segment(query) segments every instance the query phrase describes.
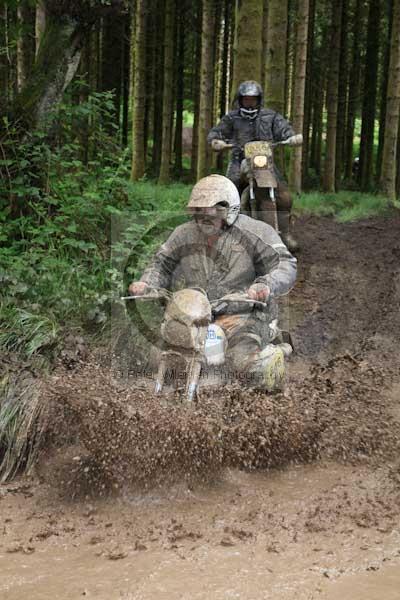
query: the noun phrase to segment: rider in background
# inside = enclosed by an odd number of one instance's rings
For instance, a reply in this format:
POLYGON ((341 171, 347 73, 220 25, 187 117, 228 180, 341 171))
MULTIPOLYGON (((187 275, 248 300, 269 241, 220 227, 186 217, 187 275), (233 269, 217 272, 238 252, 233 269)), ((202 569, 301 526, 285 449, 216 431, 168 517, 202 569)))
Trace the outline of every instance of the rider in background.
MULTIPOLYGON (((296 134, 290 124, 282 115, 268 108, 263 108, 263 92, 260 84, 254 81, 245 81, 240 84, 238 90, 236 98, 238 107, 225 115, 216 126, 211 129, 207 139, 213 150, 217 152, 222 150, 229 144, 233 144, 231 159, 229 163, 226 175, 237 187, 240 193, 242 191, 241 172, 241 163, 244 158, 244 153, 243 149, 245 144, 252 141, 269 141, 278 142, 285 141, 296 134)), ((292 205, 292 199, 285 181, 275 166, 278 183, 278 187, 276 191, 276 197, 278 216, 278 223, 282 239, 292 253, 300 248, 290 231, 290 217, 292 205)))

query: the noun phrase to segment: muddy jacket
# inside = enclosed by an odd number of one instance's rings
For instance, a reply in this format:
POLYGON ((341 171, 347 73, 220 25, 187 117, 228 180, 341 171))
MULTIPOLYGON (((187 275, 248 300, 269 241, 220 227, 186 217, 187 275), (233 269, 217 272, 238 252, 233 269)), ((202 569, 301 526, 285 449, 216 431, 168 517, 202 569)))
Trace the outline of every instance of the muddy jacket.
POLYGON ((252 120, 242 117, 238 109, 231 111, 225 115, 217 125, 211 129, 208 135, 207 142, 211 143, 213 139, 221 139, 234 145, 232 152, 232 159, 241 160, 243 157, 243 147, 247 142, 256 141, 283 141, 294 135, 294 131, 288 121, 280 114, 268 108, 261 108, 256 118, 252 120))
POLYGON ((164 244, 160 247, 151 264, 140 279, 155 288, 198 287, 206 291, 211 301, 233 292, 245 291, 254 283, 262 282, 270 287, 272 296, 280 296, 288 293, 294 284, 296 277, 296 260, 290 253, 273 228, 265 223, 240 214, 234 224, 222 230, 215 243, 209 245, 205 236, 194 221, 189 222, 177 227, 164 244))

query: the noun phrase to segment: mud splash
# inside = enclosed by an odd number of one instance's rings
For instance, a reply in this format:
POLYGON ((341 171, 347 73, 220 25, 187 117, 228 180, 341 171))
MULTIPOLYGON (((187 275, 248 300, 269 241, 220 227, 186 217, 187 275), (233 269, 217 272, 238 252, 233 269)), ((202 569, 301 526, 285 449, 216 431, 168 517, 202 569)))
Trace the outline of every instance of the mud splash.
POLYGON ((71 474, 67 481, 70 492, 74 489, 73 474, 77 486, 81 475, 85 477, 98 489, 122 488, 131 485, 147 488, 183 479, 190 483, 209 480, 216 477, 222 468, 266 469, 294 463, 306 463, 318 459, 331 459, 354 462, 387 459, 395 455, 400 445, 400 427, 387 404, 379 399, 389 378, 384 368, 370 367, 367 359, 344 355, 331 360, 327 365, 314 367, 311 375, 301 383, 290 383, 285 393, 269 396, 263 393, 232 386, 219 390, 217 399, 214 388, 204 390, 195 409, 188 408, 178 402, 168 404, 144 391, 134 391, 115 382, 111 372, 94 364, 87 366, 77 373, 62 375, 52 387, 50 398, 58 429, 52 436, 59 441, 71 436, 71 417, 73 417, 75 441, 84 446, 83 457, 78 454, 62 466, 71 474))

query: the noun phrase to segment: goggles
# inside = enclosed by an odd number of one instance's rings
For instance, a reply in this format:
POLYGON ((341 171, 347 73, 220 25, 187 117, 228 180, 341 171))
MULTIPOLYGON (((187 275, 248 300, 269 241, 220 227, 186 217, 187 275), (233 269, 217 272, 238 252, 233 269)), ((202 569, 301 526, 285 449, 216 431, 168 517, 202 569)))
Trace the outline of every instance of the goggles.
POLYGON ((209 218, 213 218, 220 219, 226 217, 227 211, 227 207, 218 205, 211 207, 200 207, 188 208, 188 213, 196 219, 209 218))

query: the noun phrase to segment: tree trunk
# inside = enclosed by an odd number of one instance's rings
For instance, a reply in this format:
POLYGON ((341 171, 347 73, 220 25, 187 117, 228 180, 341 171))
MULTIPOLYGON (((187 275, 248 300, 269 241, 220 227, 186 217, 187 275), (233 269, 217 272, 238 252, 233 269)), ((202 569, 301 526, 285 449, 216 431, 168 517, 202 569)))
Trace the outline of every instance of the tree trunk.
POLYGON ((360 49, 362 41, 361 39, 361 32, 363 20, 363 7, 362 0, 356 0, 355 12, 353 21, 354 25, 353 32, 352 63, 349 80, 349 92, 347 118, 345 146, 345 178, 349 180, 352 176, 353 154, 354 133, 356 116, 359 105, 360 87, 360 70, 361 64, 360 49))
MULTIPOLYGON (((286 72, 287 33, 288 25, 288 5, 287 0, 271 0, 269 4, 268 19, 268 49, 265 79, 265 87, 267 91, 268 106, 282 114, 285 114, 285 94, 286 72)), ((275 153, 275 161, 279 169, 284 172, 284 153, 281 147, 275 153)))
POLYGON ((371 0, 369 10, 365 77, 364 84, 361 137, 360 148, 359 180, 362 191, 369 191, 372 182, 373 170, 373 153, 377 88, 379 42, 380 6, 380 0, 371 0))
POLYGON ((400 197, 400 158, 399 160, 400 154, 400 118, 399 120, 398 134, 397 145, 397 158, 396 179, 396 194, 397 198, 400 197))
POLYGON ((202 45, 201 33, 202 31, 202 12, 198 3, 198 14, 196 15, 195 26, 195 56, 193 74, 192 76, 194 80, 193 91, 193 102, 194 118, 192 132, 191 163, 191 177, 194 181, 197 176, 198 148, 199 130, 200 91, 200 77, 201 67, 202 45))
POLYGON ((268 53, 268 22, 269 4, 269 0, 264 0, 263 12, 262 31, 262 52, 261 75, 261 85, 264 90, 266 82, 265 80, 266 74, 266 68, 268 53))
POLYGON ((224 22, 223 37, 222 67, 221 76, 221 83, 219 105, 219 117, 221 118, 227 111, 229 104, 228 72, 229 54, 230 26, 232 5, 231 0, 225 0, 224 22))
POLYGON ((46 22, 46 12, 45 7, 44 0, 37 0, 36 10, 35 29, 36 54, 37 55, 39 51, 40 44, 45 30, 46 22))
POLYGON ((315 6, 316 0, 310 0, 309 13, 308 39, 307 44, 306 82, 305 87, 304 112, 303 134, 302 157, 302 187, 307 184, 309 160, 309 152, 310 132, 312 109, 312 94, 311 94, 313 79, 312 58, 314 53, 315 21, 315 6))
MULTIPOLYGON (((91 63, 91 37, 89 34, 82 48, 79 69, 79 76, 84 85, 80 86, 79 93, 79 104, 87 103, 89 95, 89 87, 91 63)), ((78 133, 80 149, 81 159, 84 164, 87 165, 89 158, 89 115, 82 116, 78 133)))
POLYGON ((390 55, 390 51, 392 30, 393 6, 393 0, 389 0, 387 7, 387 33, 388 33, 386 41, 385 39, 384 60, 381 76, 380 93, 379 125, 379 136, 378 149, 376 161, 376 181, 379 182, 381 177, 383 146, 385 133, 386 109, 388 83, 390 55))
POLYGON ((264 0, 237 0, 236 5, 236 30, 234 51, 233 58, 233 78, 231 92, 233 98, 241 81, 248 80, 252 80, 261 81, 262 55, 262 31, 264 0))
POLYGON ((331 29, 326 19, 321 22, 321 18, 318 11, 315 18, 316 37, 312 60, 312 78, 310 95, 312 100, 312 128, 309 161, 310 168, 314 169, 316 175, 320 177, 322 170, 321 166, 322 160, 323 109, 325 104, 328 64, 328 56, 330 49, 330 39, 331 29))
POLYGON ((268 98, 268 106, 282 114, 285 112, 285 85, 286 63, 287 33, 288 13, 287 0, 271 0, 269 4, 268 25, 268 50, 265 79, 268 98))
POLYGON ((182 143, 183 121, 184 82, 185 58, 185 43, 186 7, 183 3, 180 8, 178 27, 178 44, 177 67, 177 80, 176 111, 175 144, 174 142, 175 156, 175 171, 178 177, 181 175, 183 167, 182 162, 182 143))
POLYGON ((210 150, 207 143, 207 135, 212 125, 213 105, 212 107, 214 80, 213 47, 213 38, 215 26, 215 5, 213 0, 203 0, 202 33, 201 67, 199 116, 198 143, 197 180, 208 174, 210 159, 210 150))
MULTIPOLYGON (((161 111, 162 103, 159 92, 162 82, 158 81, 157 62, 156 54, 160 53, 156 42, 158 41, 157 28, 156 0, 150 0, 146 8, 147 12, 146 35, 146 87, 145 92, 146 94, 144 112, 145 112, 144 121, 144 153, 147 158, 149 141, 152 137, 154 145, 154 125, 155 105, 159 102, 157 108, 160 115, 160 122, 159 129, 160 141, 157 148, 158 152, 157 172, 158 174, 161 158, 162 113, 161 111)), ((163 39, 161 37, 160 44, 161 48, 163 39)), ((160 69, 163 65, 160 61, 160 69)))
POLYGON ((297 15, 293 16, 293 7, 295 3, 297 8, 299 2, 294 0, 288 0, 288 17, 286 43, 286 62, 285 85, 285 98, 283 114, 288 116, 291 120, 293 118, 294 110, 294 94, 295 76, 296 54, 296 42, 297 20, 297 15))
POLYGON ((129 108, 132 119, 133 103, 134 92, 135 70, 135 52, 136 30, 136 22, 137 2, 131 4, 130 25, 130 42, 129 71, 129 93, 130 103, 129 108))
POLYGON ((9 73, 10 65, 8 53, 8 7, 4 4, 0 9, 0 46, 3 50, 0 54, 0 114, 3 115, 7 114, 9 105, 9 73))
POLYGON ((16 114, 22 118, 25 128, 30 129, 34 128, 46 130, 49 126, 48 117, 52 110, 60 103, 64 91, 73 78, 78 68, 81 52, 81 48, 84 41, 84 32, 76 20, 67 17, 61 19, 54 16, 46 15, 46 25, 35 64, 30 76, 22 92, 16 100, 16 114))
POLYGON ((157 97, 154 103, 153 122, 153 142, 152 165, 153 176, 158 177, 160 170, 162 146, 162 116, 164 77, 164 38, 165 0, 156 0, 158 9, 156 15, 156 25, 155 48, 154 65, 156 81, 155 86, 157 97))
POLYGON ((35 53, 35 13, 28 1, 29 0, 23 0, 18 7, 18 14, 19 28, 17 46, 17 80, 18 92, 21 92, 26 83, 28 77, 33 65, 35 53))
POLYGON ((121 142, 123 147, 126 147, 128 143, 129 114, 130 86, 130 40, 131 39, 130 32, 131 19, 129 17, 124 24, 124 30, 123 49, 121 70, 122 88, 122 112, 121 135, 121 142))
POLYGON ((146 0, 137 0, 136 6, 135 25, 136 23, 135 42, 133 50, 135 54, 134 83, 132 101, 132 162, 131 179, 135 181, 140 179, 144 176, 145 172, 144 135, 144 116, 145 96, 146 74, 146 55, 145 51, 146 35, 146 0))
POLYGON ((335 169, 335 188, 339 189, 343 171, 344 145, 346 121, 347 91, 348 73, 347 41, 348 35, 348 0, 343 0, 341 31, 340 53, 339 70, 338 99, 337 131, 335 169))
POLYGON ((170 178, 171 148, 171 141, 172 129, 171 124, 172 110, 173 88, 174 70, 173 72, 174 60, 174 28, 175 0, 166 0, 164 36, 164 75, 163 98, 162 135, 162 149, 160 171, 158 182, 164 184, 169 182, 170 178))
POLYGON ((327 97, 327 126, 326 149, 324 171, 323 188, 325 192, 335 192, 335 170, 336 148, 337 124, 338 96, 339 68, 340 50, 341 30, 342 10, 343 0, 332 0, 332 22, 330 52, 330 65, 328 78, 327 97))
MULTIPOLYGON (((231 13, 232 4, 230 0, 225 0, 224 13, 224 21, 222 45, 221 83, 219 101, 219 119, 227 112, 229 99, 228 96, 228 72, 229 50, 230 31, 231 13)), ((223 153, 218 153, 217 160, 217 170, 222 172, 224 159, 223 153)))
POLYGON ((385 127, 385 135, 383 147, 382 172, 380 184, 381 191, 387 196, 393 200, 396 198, 396 184, 397 164, 399 163, 398 148, 398 143, 400 112, 400 3, 395 1, 393 9, 391 43, 388 86, 387 97, 387 107, 385 127))
MULTIPOLYGON (((294 76, 295 80, 294 85, 294 98, 293 127, 296 133, 303 133, 304 115, 305 83, 306 79, 307 51, 309 13, 309 0, 299 0, 298 5, 298 16, 296 36, 296 60, 294 76)), ((302 177, 302 147, 296 147, 293 151, 291 161, 291 166, 289 183, 292 189, 299 195, 301 191, 302 177)))

